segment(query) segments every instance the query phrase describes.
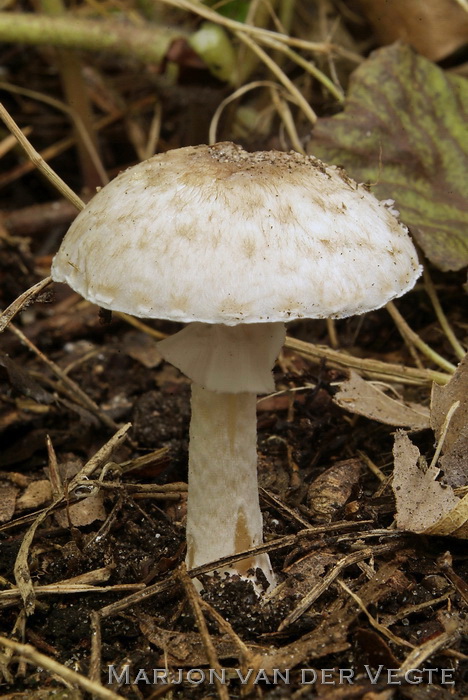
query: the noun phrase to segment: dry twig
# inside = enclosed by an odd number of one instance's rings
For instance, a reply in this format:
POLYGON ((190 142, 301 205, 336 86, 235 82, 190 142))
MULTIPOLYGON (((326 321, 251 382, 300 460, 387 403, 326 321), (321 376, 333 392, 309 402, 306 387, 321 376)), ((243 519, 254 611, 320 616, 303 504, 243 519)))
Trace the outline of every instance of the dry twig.
POLYGON ((106 688, 99 683, 93 681, 47 656, 39 652, 32 646, 28 644, 21 644, 0 636, 0 644, 7 648, 12 650, 18 656, 24 658, 34 666, 46 669, 62 680, 66 683, 70 683, 73 687, 77 686, 90 693, 94 696, 103 700, 125 700, 122 696, 106 688))

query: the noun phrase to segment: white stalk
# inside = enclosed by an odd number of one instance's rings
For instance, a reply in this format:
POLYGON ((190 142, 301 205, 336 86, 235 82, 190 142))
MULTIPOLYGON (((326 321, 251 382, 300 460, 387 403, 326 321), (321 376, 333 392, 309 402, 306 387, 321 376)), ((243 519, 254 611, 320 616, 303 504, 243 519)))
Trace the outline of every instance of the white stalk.
MULTIPOLYGON (((189 569, 248 549, 263 542, 263 522, 259 504, 257 476, 256 429, 256 393, 216 393, 192 384, 192 417, 190 431, 189 476, 187 526, 187 565, 189 569)), ((271 585, 275 582, 268 555, 262 554, 239 561, 230 568, 223 568, 220 572, 238 573, 244 577, 254 578, 257 566, 262 570, 271 585)))
MULTIPOLYGON (((240 553, 262 543, 262 517, 259 504, 257 476, 256 394, 274 390, 274 384, 271 369, 285 338, 284 323, 247 324, 236 326, 227 326, 215 324, 192 323, 178 333, 159 344, 163 356, 193 380, 189 454, 189 480, 187 526, 187 564, 189 569, 211 562, 223 557, 240 553)), ((274 586, 275 580, 268 554, 249 557, 219 572, 235 573, 255 581, 255 569, 260 568, 270 584, 274 586)))

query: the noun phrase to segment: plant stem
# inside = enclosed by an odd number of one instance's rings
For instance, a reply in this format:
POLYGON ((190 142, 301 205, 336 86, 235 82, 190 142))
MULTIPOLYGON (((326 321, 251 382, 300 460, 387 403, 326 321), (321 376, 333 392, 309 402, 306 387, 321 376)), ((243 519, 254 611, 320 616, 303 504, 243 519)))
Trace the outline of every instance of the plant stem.
POLYGON ((466 352, 458 340, 442 308, 434 285, 427 269, 424 269, 424 280, 427 293, 430 299, 439 322, 443 330, 455 353, 460 360, 464 358, 466 352))
POLYGON ((425 343, 416 332, 412 330, 403 317, 397 309, 393 302, 388 302, 386 308, 394 321, 401 335, 411 341, 420 351, 423 354, 430 360, 445 370, 453 374, 456 369, 456 367, 425 343))
POLYGON ((24 43, 32 45, 51 45, 55 47, 93 51, 107 51, 119 55, 138 59, 144 62, 160 62, 164 57, 172 41, 186 34, 183 29, 162 28, 155 26, 142 28, 133 26, 131 24, 112 21, 99 21, 83 19, 70 15, 59 17, 10 12, 0 12, 0 41, 6 43, 24 43))
POLYGON ((449 374, 429 369, 422 369, 393 364, 368 358, 360 358, 323 346, 317 345, 287 336, 284 346, 299 353, 304 357, 315 360, 324 358, 329 365, 335 367, 351 367, 366 377, 408 384, 424 385, 434 382, 441 385, 446 385, 452 376, 453 370, 449 374))
POLYGON ((79 210, 84 208, 84 202, 74 192, 52 169, 35 149, 1 103, 0 104, 0 117, 25 151, 29 159, 40 172, 51 182, 53 186, 79 210))
MULTIPOLYGON (((277 0, 270 1, 269 3, 259 2, 259 0, 253 0, 250 4, 245 23, 245 25, 261 27, 265 27, 269 21, 277 3, 277 0)), ((245 83, 252 74, 260 61, 260 57, 248 49, 244 44, 239 47, 238 54, 238 83, 237 87, 245 83)))
POLYGON ((301 109, 309 121, 314 125, 317 120, 317 116, 312 108, 293 82, 289 78, 278 66, 268 54, 253 40, 245 33, 238 31, 235 35, 250 48, 263 62, 267 66, 280 82, 288 91, 296 103, 301 109))
MULTIPOLYGON (((91 192, 95 191, 96 187, 107 184, 109 180, 100 160, 98 152, 96 133, 93 127, 93 119, 92 110, 85 83, 83 79, 81 61, 79 55, 69 49, 57 48, 58 67, 67 103, 74 114, 73 128, 84 188, 91 192), (81 121, 81 130, 77 124, 77 120, 81 121), (85 133, 85 138, 82 138, 82 129, 85 133)), ((40 0, 40 4, 44 13, 52 17, 66 17, 67 11, 62 0, 40 0)))

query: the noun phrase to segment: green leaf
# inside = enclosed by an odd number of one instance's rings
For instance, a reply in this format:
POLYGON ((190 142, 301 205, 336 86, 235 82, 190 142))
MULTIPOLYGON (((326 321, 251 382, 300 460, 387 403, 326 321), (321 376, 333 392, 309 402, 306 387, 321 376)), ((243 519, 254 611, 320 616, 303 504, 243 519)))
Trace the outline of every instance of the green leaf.
POLYGON ((229 0, 224 3, 220 3, 216 0, 207 0, 205 4, 211 6, 215 5, 217 12, 222 15, 231 19, 241 22, 245 22, 249 8, 250 0, 229 0))
POLYGON ((356 180, 369 182, 379 199, 394 199, 402 221, 407 224, 427 257, 442 270, 458 270, 468 264, 468 206, 466 195, 468 168, 468 82, 460 77, 448 74, 403 44, 395 44, 375 52, 353 74, 343 114, 320 120, 314 130, 308 151, 327 162, 342 165, 356 180))
POLYGON ((233 80, 236 72, 235 68, 236 58, 234 50, 228 34, 225 31, 220 25, 210 22, 203 22, 198 30, 189 38, 188 43, 201 58, 212 73, 216 77, 220 80, 227 82, 233 80))

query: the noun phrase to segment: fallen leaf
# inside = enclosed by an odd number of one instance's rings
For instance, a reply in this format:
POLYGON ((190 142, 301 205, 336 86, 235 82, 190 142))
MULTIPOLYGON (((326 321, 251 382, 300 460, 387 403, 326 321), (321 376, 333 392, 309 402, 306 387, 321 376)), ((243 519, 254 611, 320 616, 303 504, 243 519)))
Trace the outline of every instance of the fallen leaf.
POLYGON ((129 356, 139 362, 144 366, 149 369, 156 367, 162 363, 162 357, 157 347, 157 342, 145 333, 137 331, 128 331, 125 335, 121 344, 123 351, 129 356))
POLYGON ((468 538, 468 495, 461 499, 456 496, 452 488, 435 481, 440 471, 435 467, 423 468, 419 465, 420 454, 418 449, 403 431, 397 431, 393 450, 394 458, 394 473, 392 486, 395 496, 397 509, 396 522, 398 528, 418 533, 437 535, 448 535, 463 539, 468 538))
POLYGON ((19 492, 19 488, 9 481, 2 481, 0 483, 0 523, 9 522, 14 515, 17 495, 19 492))
MULTIPOLYGON (((139 618, 140 629, 150 642, 165 652, 166 662, 169 666, 194 667, 209 663, 201 634, 194 632, 183 632, 164 629, 156 625, 152 616, 142 614, 139 618)), ((226 636, 210 635, 210 639, 214 646, 217 655, 220 659, 229 658, 238 658, 240 653, 235 641, 226 636)), ((251 652, 258 652, 265 651, 264 647, 257 645, 248 645, 251 652)))
MULTIPOLYGON (((359 645, 360 651, 365 657, 366 661, 376 668, 382 663, 388 668, 398 668, 400 663, 393 653, 390 647, 383 638, 372 629, 367 629, 359 626, 354 632, 353 637, 354 641, 359 645)), ((366 694, 366 700, 369 700, 368 696, 366 694)))
POLYGON ((400 427, 409 427, 413 429, 424 429, 430 427, 429 411, 424 406, 416 404, 409 405, 388 396, 373 383, 364 379, 351 369, 348 378, 341 383, 338 393, 334 395, 333 400, 337 405, 352 413, 358 414, 385 424, 400 427))
POLYGON ((30 373, 13 360, 5 353, 0 353, 0 366, 3 366, 7 372, 10 383, 17 391, 39 403, 46 404, 50 404, 54 401, 54 397, 39 384, 30 374, 30 373))
POLYGON ((48 480, 38 480, 30 483, 23 494, 17 501, 17 510, 34 509, 44 505, 50 502, 52 498, 52 491, 50 483, 48 480))
POLYGON ((283 569, 284 573, 288 573, 287 584, 278 594, 281 598, 283 596, 288 597, 292 595, 301 600, 313 587, 319 584, 325 574, 326 570, 331 568, 336 565, 338 557, 336 555, 326 551, 308 552, 299 559, 283 569))
POLYGON ((454 487, 460 487, 468 484, 468 354, 460 363, 454 375, 445 387, 434 384, 432 389, 431 404, 431 425, 439 442, 448 412, 455 403, 459 402, 458 408, 452 414, 445 436, 442 451, 443 455, 438 462, 444 473, 444 481, 454 487))
POLYGON ((76 527, 88 526, 97 520, 105 520, 106 516, 106 511, 103 502, 103 496, 99 493, 82 499, 78 502, 71 505, 65 510, 55 513, 55 517, 58 523, 62 527, 68 527, 70 524, 76 527))
POLYGON ((424 531, 425 534, 429 534, 441 536, 450 536, 463 539, 468 539, 468 493, 464 498, 460 499, 456 506, 447 513, 442 516, 438 521, 424 531))
POLYGON ((391 2, 371 0, 359 0, 359 5, 371 24, 381 44, 389 44, 400 39, 411 45, 421 54, 434 61, 438 61, 452 53, 468 41, 468 15, 465 9, 455 0, 392 0, 391 2))
MULTIPOLYGON (((83 498, 75 504, 71 504, 64 510, 57 511, 54 516, 58 523, 62 527, 69 527, 70 524, 77 527, 86 526, 91 524, 97 520, 105 520, 106 516, 106 511, 104 506, 102 494, 99 492, 83 498)), ((61 482, 66 483, 75 477, 82 467, 81 461, 77 459, 69 459, 58 464, 58 469, 61 482)))
POLYGON ((468 105, 468 82, 462 78, 447 73, 405 45, 396 44, 374 52, 353 74, 343 113, 330 118, 320 119, 314 129, 308 151, 319 158, 345 167, 354 179, 372 183, 372 189, 380 199, 394 199, 403 221, 408 226, 428 258, 442 270, 459 270, 468 264, 468 239, 466 232, 468 221, 468 208, 465 190, 468 143, 466 132, 468 105))
POLYGON ((353 489, 358 483, 361 470, 361 463, 359 459, 354 458, 335 463, 332 467, 327 469, 310 484, 307 495, 309 509, 313 512, 318 522, 330 522, 333 518, 343 507, 351 496, 353 489))

